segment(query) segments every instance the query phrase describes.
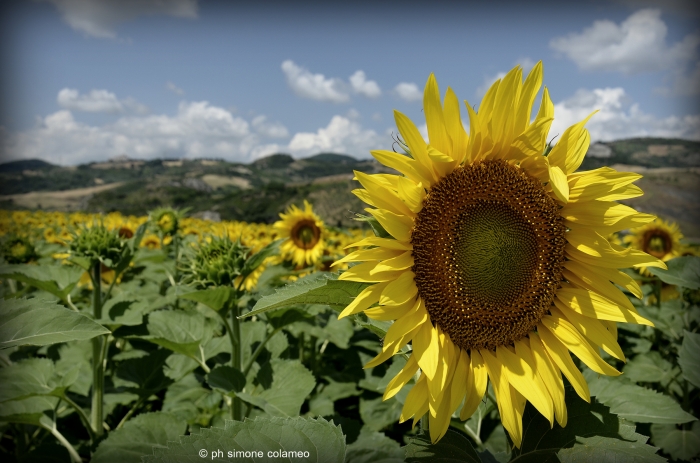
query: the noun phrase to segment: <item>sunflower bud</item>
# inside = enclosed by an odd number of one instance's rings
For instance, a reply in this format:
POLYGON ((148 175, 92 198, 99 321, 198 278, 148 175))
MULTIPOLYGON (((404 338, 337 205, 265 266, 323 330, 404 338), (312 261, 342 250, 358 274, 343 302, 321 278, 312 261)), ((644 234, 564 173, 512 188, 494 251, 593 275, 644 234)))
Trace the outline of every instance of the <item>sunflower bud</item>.
POLYGON ((178 212, 170 208, 166 208, 162 209, 157 209, 151 213, 151 219, 156 226, 164 236, 172 236, 176 234, 178 230, 180 215, 178 212))
POLYGON ((104 262, 109 266, 119 261, 125 245, 115 230, 109 230, 102 225, 97 225, 90 228, 87 228, 77 235, 70 245, 71 253, 76 256, 88 258, 93 263, 98 261, 104 262))
POLYGON ((232 286, 236 278, 240 276, 249 250, 238 241, 231 241, 228 237, 223 238, 213 238, 211 242, 202 244, 189 258, 188 265, 185 271, 185 280, 202 287, 219 286, 232 286))
POLYGON ((35 249, 31 242, 27 238, 17 236, 16 237, 12 237, 5 242, 2 247, 2 253, 5 260, 11 264, 23 264, 29 262, 37 257, 35 249))

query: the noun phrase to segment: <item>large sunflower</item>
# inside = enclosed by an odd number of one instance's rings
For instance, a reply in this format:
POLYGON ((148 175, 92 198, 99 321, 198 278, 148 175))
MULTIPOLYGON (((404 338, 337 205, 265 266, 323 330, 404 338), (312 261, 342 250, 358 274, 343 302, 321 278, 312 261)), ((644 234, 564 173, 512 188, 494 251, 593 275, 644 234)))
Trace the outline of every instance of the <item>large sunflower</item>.
POLYGON ((294 205, 290 206, 285 213, 279 213, 281 220, 275 222, 273 226, 281 238, 286 238, 280 248, 282 257, 286 260, 291 260, 298 267, 305 267, 315 263, 323 256, 324 244, 324 223, 313 211, 312 205, 305 200, 303 210, 294 205))
POLYGON ((553 116, 553 105, 545 87, 538 115, 531 121, 531 108, 542 81, 542 64, 538 63, 523 82, 519 66, 489 88, 477 112, 465 101, 469 119, 469 136, 462 125, 459 102, 449 87, 443 105, 434 75, 427 80, 423 102, 429 140, 427 144, 416 127, 404 114, 394 112, 407 156, 390 151, 372 151, 377 161, 402 173, 398 175, 355 173, 363 188, 353 192, 372 207, 367 209, 391 237, 368 237, 353 245, 361 248, 338 262, 361 262, 343 273, 339 279, 371 283, 342 313, 342 317, 363 311, 373 320, 396 320, 388 330, 381 353, 365 366, 372 367, 384 362, 411 341, 413 350, 406 364, 386 388, 384 399, 392 397, 420 372, 405 401, 400 421, 419 419, 428 412, 431 439, 434 443, 446 433, 453 412, 462 404, 460 418, 464 420, 474 412, 491 380, 503 425, 518 448, 522 438, 522 414, 527 400, 551 422, 567 425, 562 372, 584 400, 590 400, 587 384, 569 352, 599 374, 621 374, 600 357, 598 348, 621 360, 624 356, 616 341, 616 322, 648 324, 613 282, 641 297, 640 287, 618 268, 643 265, 665 267, 661 261, 640 251, 610 244, 605 237, 616 231, 655 219, 614 201, 641 195, 641 189, 631 184, 640 176, 605 168, 576 173, 589 146, 589 134, 583 127, 588 118, 567 129, 551 151, 545 142, 553 116))

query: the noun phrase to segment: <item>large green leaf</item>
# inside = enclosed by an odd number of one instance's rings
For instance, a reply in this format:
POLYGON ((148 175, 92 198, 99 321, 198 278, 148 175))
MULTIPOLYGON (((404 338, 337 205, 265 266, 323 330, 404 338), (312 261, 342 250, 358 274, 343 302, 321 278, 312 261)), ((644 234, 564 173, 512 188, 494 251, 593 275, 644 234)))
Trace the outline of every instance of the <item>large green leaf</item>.
POLYGON ((250 463, 266 461, 317 463, 343 463, 346 450, 345 439, 339 427, 324 419, 264 417, 258 417, 254 420, 236 421, 227 421, 224 428, 202 428, 199 432, 180 437, 178 442, 168 442, 166 449, 154 449, 153 455, 143 458, 144 463, 171 463, 201 461, 231 461, 250 463), (281 456, 272 452, 302 452, 302 456, 281 456), (258 457, 258 452, 262 452, 263 457, 258 457), (211 455, 220 455, 219 459, 211 455))
POLYGON ((179 295, 180 298, 190 300, 201 303, 211 308, 216 311, 218 311, 225 307, 235 293, 235 289, 231 287, 220 286, 213 288, 191 292, 179 295))
POLYGON ((347 447, 345 463, 402 463, 404 460, 404 451, 396 441, 379 432, 371 431, 365 427, 361 431, 358 439, 347 447))
POLYGON ((657 448, 644 444, 647 438, 638 434, 641 438, 636 441, 632 441, 598 436, 587 438, 577 438, 576 444, 571 448, 564 449, 558 452, 557 456, 562 463, 597 463, 611 461, 618 463, 661 463, 667 460, 661 456, 656 454, 657 448))
POLYGON ((92 458, 91 463, 141 463, 142 456, 152 454, 154 447, 166 448, 167 443, 175 440, 185 432, 187 426, 184 421, 169 413, 156 412, 139 415, 126 422, 122 428, 112 431, 105 440, 101 442, 92 458))
POLYGON ((163 369, 166 360, 171 354, 170 350, 163 349, 159 349, 143 357, 128 359, 120 362, 116 372, 117 377, 125 380, 134 383, 137 387, 127 388, 126 391, 135 393, 145 398, 167 387, 173 381, 164 375, 163 369))
POLYGON ((324 378, 330 384, 322 384, 319 391, 314 395, 309 404, 309 411, 312 416, 329 416, 334 414, 334 403, 338 400, 348 397, 360 395, 361 391, 357 389, 355 382, 336 382, 329 378, 324 378))
POLYGON ((675 285, 691 289, 700 289, 700 257, 692 256, 681 256, 673 259, 667 262, 668 270, 650 267, 648 269, 650 272, 658 277, 664 282, 668 284, 675 285))
POLYGON ((243 400, 259 407, 271 415, 285 417, 298 415, 302 404, 313 389, 316 383, 313 375, 297 360, 272 359, 270 363, 272 368, 273 380, 270 388, 255 395, 245 392, 241 392, 237 395, 243 400))
POLYGON ((667 383, 674 375, 674 371, 673 366, 670 362, 663 358, 659 352, 653 351, 642 355, 638 355, 628 362, 623 369, 625 377, 634 382, 654 382, 667 383))
POLYGON ((296 304, 314 304, 327 305, 337 309, 345 308, 359 293, 369 285, 365 283, 342 281, 337 280, 337 275, 320 273, 316 273, 308 277, 303 278, 278 290, 273 294, 259 298, 252 311, 242 316, 247 317, 296 304))
POLYGON ((373 431, 379 431, 392 424, 398 422, 403 405, 393 398, 385 401, 380 397, 372 399, 367 399, 361 398, 359 407, 360 415, 367 428, 373 431))
POLYGON ((222 390, 227 393, 234 392, 240 392, 246 386, 246 379, 241 371, 231 366, 224 365, 216 368, 206 375, 207 382, 212 388, 216 388, 222 390))
POLYGON ((53 395, 60 396, 67 387, 77 378, 78 368, 70 370, 63 376, 56 374, 54 364, 51 360, 43 358, 29 358, 0 369, 0 402, 15 400, 38 395, 53 395))
POLYGON ((685 423, 697 419, 684 411, 676 401, 668 396, 650 389, 638 385, 625 383, 617 379, 612 379, 598 375, 586 369, 585 375, 589 385, 591 395, 595 396, 597 400, 610 408, 610 412, 628 420, 641 423, 685 423))
POLYGON ((11 299, 2 301, 2 311, 0 311, 0 348, 5 348, 23 345, 45 345, 78 340, 86 340, 101 335, 111 333, 108 329, 82 314, 73 311, 52 302, 36 298, 34 299, 11 299))
POLYGON ((670 455, 674 459, 682 461, 690 461, 695 457, 700 455, 700 422, 695 422, 689 430, 678 429, 675 425, 666 425, 656 424, 651 426, 651 437, 654 444, 660 447, 666 453, 670 455))
POLYGON ((10 278, 27 284, 48 292, 54 295, 65 302, 67 296, 72 290, 78 282, 85 270, 75 266, 59 265, 42 265, 18 264, 16 265, 6 265, 0 266, 0 278, 10 278))
POLYGON ((60 398, 48 396, 34 396, 18 400, 11 400, 0 403, 0 422, 9 422, 30 424, 34 424, 38 425, 43 417, 44 413, 55 409, 60 398))
POLYGON ((177 310, 173 311, 167 310, 152 312, 149 316, 148 329, 149 335, 142 338, 178 353, 197 359, 201 359, 200 346, 205 344, 211 339, 214 323, 199 312, 177 310))
POLYGON ((482 461, 467 437, 455 431, 448 429, 443 438, 434 445, 431 444, 430 437, 426 434, 422 433, 415 437, 410 439, 408 444, 405 448, 405 461, 408 463, 430 463, 434 462, 447 463, 481 463, 482 461))
POLYGON ((691 383, 697 387, 700 387, 700 334, 684 331, 684 336, 681 349, 679 355, 678 361, 683 373, 683 376, 691 383))
POLYGON ((614 461, 618 458, 622 461, 629 461, 622 458, 630 452, 637 452, 650 455, 650 462, 663 460, 653 459, 656 448, 646 445, 646 437, 636 433, 634 424, 626 421, 611 413, 608 407, 594 401, 588 403, 580 398, 568 385, 565 396, 568 418, 567 426, 563 428, 556 423, 551 428, 549 421, 527 403, 523 417, 523 440, 520 448, 513 448, 512 460, 525 463, 557 462, 557 455, 568 461, 579 457, 584 458, 585 453, 581 447, 588 448, 592 455, 596 455, 597 461, 614 461))

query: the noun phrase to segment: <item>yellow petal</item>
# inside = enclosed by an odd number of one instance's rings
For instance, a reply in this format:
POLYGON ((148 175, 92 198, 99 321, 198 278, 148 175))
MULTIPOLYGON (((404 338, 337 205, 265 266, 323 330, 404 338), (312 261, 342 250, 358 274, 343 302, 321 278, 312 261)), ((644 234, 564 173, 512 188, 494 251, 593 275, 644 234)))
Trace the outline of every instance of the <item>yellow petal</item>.
POLYGON ((347 262, 357 262, 376 261, 380 261, 393 258, 403 254, 404 251, 384 248, 375 248, 371 249, 366 249, 355 251, 335 262, 333 265, 334 266, 347 262))
POLYGON ((392 271, 370 274, 370 271, 375 269, 377 262, 366 262, 354 266, 342 273, 338 278, 338 280, 345 281, 353 281, 370 283, 388 281, 398 278, 405 270, 392 271))
POLYGON ((573 260, 565 261, 563 275, 569 282, 576 286, 596 292, 606 298, 630 310, 635 311, 634 307, 628 298, 606 278, 604 274, 589 266, 573 260))
POLYGON ((517 137, 511 145, 514 148, 524 155, 529 156, 539 156, 541 157, 545 150, 546 138, 554 118, 542 118, 536 120, 534 123, 529 125, 526 130, 517 137))
POLYGON ((555 308, 550 308, 550 312, 553 318, 558 319, 564 317, 581 333, 589 340, 609 354, 621 360, 625 361, 625 356, 613 335, 607 329, 599 320, 587 317, 570 310, 559 310, 555 308))
POLYGON ((465 386, 469 377, 470 363, 470 358, 467 352, 461 349, 456 349, 457 358, 450 394, 450 414, 457 408, 464 398, 466 390, 465 386))
POLYGON ((423 204, 423 199, 425 198, 426 194, 422 184, 418 183, 418 184, 407 178, 401 177, 398 182, 398 192, 401 199, 410 210, 416 214, 422 210, 423 204))
POLYGON ((400 305, 378 306, 380 307, 370 308, 365 310, 365 315, 374 320, 385 321, 396 320, 406 315, 414 306, 416 300, 409 300, 405 303, 400 305))
POLYGON ((385 282, 381 283, 375 284, 366 288, 338 315, 338 319, 341 319, 345 317, 365 310, 378 302, 382 291, 383 291, 390 282, 385 282))
POLYGON ((437 83, 433 73, 431 73, 426 84, 424 92, 423 106, 429 139, 429 143, 439 151, 443 153, 450 153, 452 143, 446 131, 440 95, 437 83))
POLYGON ((365 210, 377 219, 377 220, 388 233, 396 239, 401 241, 410 242, 411 230, 413 226, 413 220, 409 217, 395 214, 389 211, 382 209, 367 209, 365 210))
POLYGON ((421 300, 417 299, 413 307, 407 315, 395 321, 388 329, 384 342, 387 344, 391 344, 406 334, 415 330, 425 324, 431 325, 428 323, 428 314, 422 304, 421 300))
POLYGON ((578 237, 579 242, 576 244, 583 244, 588 252, 579 250, 571 244, 567 244, 565 248, 565 253, 568 258, 590 265, 608 268, 616 268, 639 267, 643 266, 650 267, 667 268, 664 262, 645 253, 632 248, 628 248, 621 251, 616 251, 603 237, 596 233, 593 233, 599 237, 578 237), (591 249, 593 253, 597 253, 601 256, 591 255, 591 249))
POLYGON ((555 195, 561 202, 565 204, 568 202, 569 194, 569 189, 567 181, 566 175, 559 167, 555 166, 550 166, 549 175, 550 173, 550 184, 555 195))
POLYGON ((509 433, 515 445, 519 447, 522 436, 518 434, 518 425, 510 390, 510 385, 504 374, 502 365, 494 355, 486 349, 479 350, 479 352, 483 358, 490 378, 492 383, 502 424, 509 433))
POLYGON ((428 411, 428 396, 427 383, 425 375, 421 375, 416 384, 412 387, 407 396, 399 419, 399 423, 403 423, 414 416, 419 413, 418 419, 428 411))
POLYGON ((379 300, 380 305, 400 305, 414 298, 417 294, 417 288, 414 281, 414 276, 412 272, 405 272, 395 280, 390 282, 383 290, 379 300))
POLYGON ((587 121, 598 111, 596 110, 583 120, 566 129, 558 142, 551 151, 548 157, 551 164, 560 168, 564 173, 569 174, 575 172, 581 164, 588 149, 590 140, 590 136, 588 132, 584 127, 587 121))
POLYGON ((515 342, 516 355, 523 356, 530 351, 534 360, 535 369, 547 389, 552 400, 555 417, 558 423, 565 428, 567 421, 567 414, 564 385, 558 368, 553 362, 547 353, 537 333, 532 332, 528 343, 528 337, 515 342))
POLYGON ((371 274, 395 270, 402 270, 411 268, 414 264, 414 260, 412 255, 412 251, 406 251, 394 257, 382 261, 369 273, 371 274))
POLYGON ((540 60, 530 71, 523 85, 516 112, 516 116, 514 126, 514 133, 517 135, 523 133, 530 123, 531 110, 536 96, 541 86, 543 78, 543 67, 540 60))
POLYGON ((561 306, 561 310, 572 310, 584 316, 598 319, 641 324, 653 326, 652 322, 646 319, 634 311, 622 307, 607 299, 595 292, 580 288, 576 288, 569 286, 564 286, 557 291, 554 302, 557 307, 561 306))
POLYGON ((415 160, 403 155, 391 151, 383 150, 374 150, 369 152, 377 161, 386 166, 395 169, 417 183, 421 183, 428 187, 432 184, 434 177, 432 173, 428 171, 415 160))
POLYGON ((571 358, 567 347, 558 340, 558 338, 543 326, 538 326, 538 333, 530 333, 539 337, 549 357, 567 378, 579 396, 586 401, 590 403, 590 392, 584 377, 576 366, 571 358))
POLYGON ((483 358, 477 350, 471 350, 471 361, 469 371, 469 377, 467 383, 467 388, 465 402, 460 413, 460 419, 464 421, 468 418, 475 412, 485 393, 487 387, 488 375, 483 358))
POLYGON ((437 329, 430 323, 424 323, 414 337, 412 342, 413 348, 413 353, 421 369, 428 379, 432 380, 435 376, 438 367, 439 353, 439 343, 437 329))
POLYGON ((413 212, 404 204, 396 193, 391 189, 385 186, 377 179, 373 178, 374 176, 365 174, 354 170, 355 176, 365 189, 370 193, 373 204, 371 205, 381 208, 386 209, 396 214, 402 215, 413 216, 413 212))
POLYGON ((448 152, 454 160, 456 165, 462 164, 467 154, 468 138, 461 119, 458 99, 452 89, 448 87, 445 97, 444 106, 444 114, 445 124, 449 137, 452 141, 452 149, 448 152))
POLYGON ((553 424, 554 418, 554 413, 551 398, 546 392, 546 388, 535 372, 533 363, 528 363, 526 358, 518 356, 503 346, 497 347, 497 357, 504 367, 505 374, 510 384, 528 400, 529 400, 538 411, 553 424))
POLYGON ((408 243, 407 243, 390 238, 384 238, 372 236, 373 237, 367 237, 359 241, 349 245, 343 249, 347 249, 352 247, 375 246, 398 250, 411 250, 412 246, 408 243))
POLYGON ((427 145, 419 131, 413 122, 405 115, 395 110, 394 113, 396 125, 403 139, 410 150, 410 154, 417 162, 414 167, 422 176, 432 182, 437 181, 437 177, 434 174, 430 160, 427 153, 427 145))
POLYGON ((383 395, 383 400, 387 400, 397 394, 414 376, 418 369, 418 364, 412 354, 402 369, 388 384, 383 395))

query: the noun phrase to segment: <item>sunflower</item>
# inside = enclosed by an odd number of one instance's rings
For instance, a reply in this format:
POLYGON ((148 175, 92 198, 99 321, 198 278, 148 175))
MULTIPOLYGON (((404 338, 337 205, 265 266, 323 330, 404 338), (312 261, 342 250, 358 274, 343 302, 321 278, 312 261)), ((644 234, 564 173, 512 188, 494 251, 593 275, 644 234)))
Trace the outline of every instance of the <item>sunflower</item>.
POLYGON ((543 78, 542 64, 538 63, 522 83, 522 70, 517 66, 488 90, 477 112, 465 101, 469 119, 469 136, 462 125, 458 99, 448 87, 443 106, 435 77, 431 74, 425 88, 423 104, 429 140, 427 144, 412 121, 396 110, 395 117, 406 155, 390 151, 371 151, 378 161, 403 175, 354 173, 363 188, 353 192, 372 207, 366 209, 386 231, 386 236, 367 237, 351 246, 362 247, 337 262, 358 262, 339 276, 340 280, 370 283, 342 312, 341 317, 364 311, 373 320, 395 320, 386 333, 381 352, 365 366, 371 368, 389 359, 411 341, 413 348, 406 364, 385 389, 384 400, 393 396, 418 375, 405 401, 400 420, 419 419, 427 413, 431 441, 436 442, 444 435, 454 412, 462 405, 459 417, 464 421, 475 411, 491 380, 503 425, 518 448, 523 435, 522 416, 527 400, 552 423, 567 425, 562 372, 582 399, 591 401, 587 383, 570 356, 570 351, 595 372, 612 376, 621 374, 599 356, 598 347, 620 360, 625 358, 616 341, 616 321, 651 325, 612 283, 616 283, 641 298, 640 286, 618 268, 640 265, 666 267, 661 261, 641 251, 610 244, 605 237, 618 230, 649 222, 654 218, 614 201, 641 195, 641 189, 631 184, 641 176, 604 167, 589 172, 577 172, 589 145, 589 135, 583 126, 591 116, 567 129, 553 148, 545 143, 553 115, 553 104, 545 87, 538 115, 531 121, 531 108, 543 78))
POLYGON ((284 260, 290 260, 298 267, 305 267, 315 263, 322 257, 324 249, 324 223, 313 211, 312 205, 305 200, 303 210, 292 204, 285 212, 279 214, 281 219, 272 225, 281 238, 286 238, 280 248, 284 260))
MULTIPOLYGON (((653 222, 631 229, 629 234, 624 237, 624 242, 636 249, 641 250, 665 262, 682 255, 686 250, 685 246, 681 243, 683 236, 678 225, 674 222, 666 221, 657 217, 653 222)), ((639 268, 641 274, 651 277, 651 273, 646 270, 646 266, 639 268)))

